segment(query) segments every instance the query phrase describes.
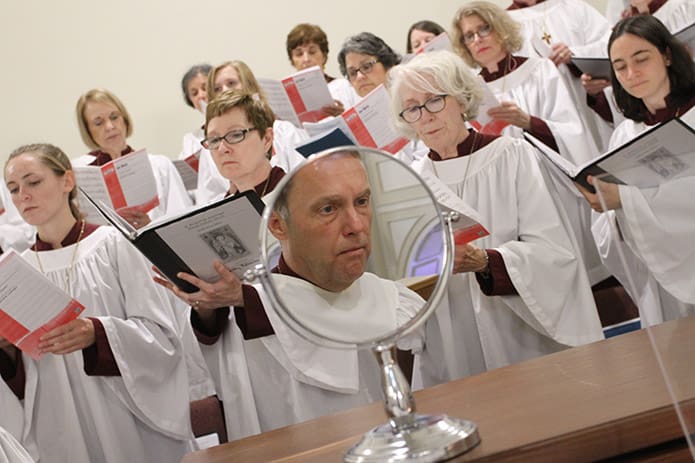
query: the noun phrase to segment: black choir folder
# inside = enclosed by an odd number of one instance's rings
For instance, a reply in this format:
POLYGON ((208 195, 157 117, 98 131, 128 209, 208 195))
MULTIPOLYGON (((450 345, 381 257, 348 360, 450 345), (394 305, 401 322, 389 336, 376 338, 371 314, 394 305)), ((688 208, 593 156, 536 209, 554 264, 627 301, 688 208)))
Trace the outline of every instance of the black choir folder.
POLYGON ((603 79, 610 80, 610 73, 611 65, 610 60, 606 57, 576 57, 572 56, 571 62, 584 73, 592 76, 593 79, 603 79))
POLYGON ((95 207, 111 225, 117 229, 169 279, 184 291, 189 293, 197 291, 196 287, 176 276, 180 271, 192 274, 207 282, 214 282, 220 279, 212 263, 216 260, 220 260, 241 279, 246 270, 253 268, 260 260, 259 232, 264 204, 255 191, 250 190, 185 212, 181 214, 157 220, 140 229, 135 229, 112 209, 101 202, 98 204, 83 191, 82 193, 95 207))
POLYGON ((606 182, 631 185, 641 188, 655 187, 667 181, 683 177, 695 175, 695 130, 679 118, 673 118, 642 133, 624 144, 581 165, 577 166, 525 131, 524 136, 539 150, 550 163, 572 180, 580 184, 592 192, 596 191, 587 181, 587 176, 592 175, 606 182))

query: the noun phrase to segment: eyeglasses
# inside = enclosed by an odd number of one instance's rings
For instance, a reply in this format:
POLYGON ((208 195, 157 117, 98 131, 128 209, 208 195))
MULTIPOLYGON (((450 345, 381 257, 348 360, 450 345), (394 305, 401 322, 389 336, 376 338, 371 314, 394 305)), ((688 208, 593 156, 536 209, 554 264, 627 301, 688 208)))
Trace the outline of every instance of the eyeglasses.
POLYGON ((373 59, 360 65, 356 68, 351 68, 347 69, 347 75, 349 80, 353 80, 357 77, 357 73, 360 72, 364 75, 370 74, 374 66, 378 61, 377 59, 373 59))
POLYGON ((224 135, 220 137, 214 137, 206 138, 201 141, 201 145, 205 148, 210 150, 214 150, 218 149, 223 140, 230 145, 237 144, 243 141, 246 137, 248 133, 256 129, 252 127, 251 128, 239 129, 234 129, 228 132, 224 135))
POLYGON ((428 99, 421 105, 417 105, 409 107, 400 112, 399 115, 406 123, 414 123, 421 119, 422 115, 422 108, 426 109, 431 114, 438 113, 445 109, 446 105, 446 97, 449 95, 437 95, 428 99))
POLYGON ((483 24, 474 32, 468 32, 463 35, 463 39, 464 43, 469 44, 474 43, 476 35, 481 38, 489 36, 493 32, 492 27, 488 24, 483 24))

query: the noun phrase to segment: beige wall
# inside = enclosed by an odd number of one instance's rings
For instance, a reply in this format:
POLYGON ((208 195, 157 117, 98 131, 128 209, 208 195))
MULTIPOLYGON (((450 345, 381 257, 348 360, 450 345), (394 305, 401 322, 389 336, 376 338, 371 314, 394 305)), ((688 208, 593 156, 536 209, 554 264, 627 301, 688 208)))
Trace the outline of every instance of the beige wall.
MULTIPOLYGON (((410 24, 420 19, 431 19, 447 27, 460 2, 371 0, 330 1, 304 0, 285 1, 273 0, 240 1, 204 0, 122 0, 115 2, 92 0, 66 0, 55 2, 30 1, 6 3, 0 16, 0 37, 3 71, 0 75, 0 86, 6 99, 0 114, 0 125, 3 129, 0 145, 0 159, 4 160, 12 149, 22 144, 42 141, 57 144, 73 157, 88 151, 80 139, 75 120, 74 104, 80 94, 93 87, 105 87, 116 93, 123 101, 133 117, 135 130, 130 142, 134 148, 146 147, 151 152, 174 156, 178 155, 183 134, 202 122, 199 114, 184 105, 179 87, 183 72, 192 64, 205 61, 215 64, 228 59, 241 59, 247 62, 259 77, 281 77, 292 72, 284 50, 285 34, 298 22, 311 22, 321 25, 328 34, 331 47, 328 70, 331 75, 338 75, 336 56, 343 39, 352 34, 364 31, 377 33, 400 53, 404 51, 405 33, 410 24)), ((606 0, 589 0, 602 12, 606 0)), ((495 0, 505 7, 510 1, 495 0)))

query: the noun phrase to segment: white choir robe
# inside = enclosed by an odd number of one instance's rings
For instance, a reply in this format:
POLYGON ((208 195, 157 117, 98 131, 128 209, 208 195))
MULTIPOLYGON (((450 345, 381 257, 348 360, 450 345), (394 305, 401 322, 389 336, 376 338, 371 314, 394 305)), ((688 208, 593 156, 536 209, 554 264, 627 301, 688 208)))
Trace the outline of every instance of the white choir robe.
MULTIPOLYGON (((189 390, 186 364, 165 292, 154 284, 148 264, 135 248, 123 240, 118 232, 110 227, 100 227, 81 241, 72 265, 75 245, 39 253, 40 263, 49 279, 64 290, 68 271, 71 283, 70 294, 86 307, 82 317, 96 317, 101 321, 122 376, 87 376, 83 370, 83 353, 79 351, 66 355, 45 354, 38 362, 23 354, 26 373, 25 399, 22 404, 24 415, 22 435, 35 439, 41 461, 80 463, 98 462, 178 462, 186 452, 193 449, 189 410, 189 390)), ((22 255, 29 263, 41 270, 35 252, 27 251, 22 255)))
MULTIPOLYGON (((692 195, 695 190, 695 176, 668 181, 657 187, 640 189, 633 186, 619 185, 622 208, 598 215, 592 229, 601 254, 608 268, 624 286, 639 308, 643 327, 690 315, 695 315, 695 286, 692 279, 695 274, 695 251, 692 245, 695 234, 695 225, 692 219, 695 213, 692 195), (619 259, 619 248, 623 251, 627 264, 627 269, 619 259), (616 219, 622 236, 622 241, 615 227, 616 219), (628 280, 628 273, 632 278, 634 286, 628 280)), ((645 124, 627 120, 616 129, 610 145, 617 147, 634 138, 648 128, 645 124)), ((691 109, 681 119, 695 127, 695 109, 691 109)))
POLYGON ((347 110, 361 100, 348 80, 343 78, 336 78, 327 84, 330 93, 333 99, 340 101, 347 110))
POLYGON ((580 260, 574 253, 569 231, 563 226, 548 189, 544 183, 531 147, 524 141, 501 137, 471 155, 437 162, 427 158, 412 165, 416 172, 429 171, 453 193, 480 213, 491 234, 475 241, 474 245, 484 249, 494 249, 499 252, 518 295, 487 296, 482 293, 473 273, 451 275, 446 296, 426 325, 426 344, 415 370, 423 375, 414 379, 414 386, 430 386, 602 339, 603 334, 587 277, 580 260))
POLYGON ((2 204, 0 208, 4 208, 4 212, 0 216, 0 247, 3 252, 9 249, 13 249, 20 253, 26 249, 33 243, 35 232, 34 227, 26 223, 22 218, 12 201, 11 196, 4 182, 1 182, 0 189, 0 201, 2 204))
MULTIPOLYGON (((524 38, 524 44, 519 54, 532 57, 543 57, 543 51, 536 50, 533 43, 543 37, 545 32, 551 36, 551 43, 565 43, 576 57, 607 57, 607 45, 611 30, 610 24, 595 8, 580 0, 547 0, 532 6, 508 11, 509 15, 522 25, 522 34, 524 38)), ((570 94, 572 103, 576 109, 583 125, 599 151, 605 151, 613 128, 589 107, 586 102, 586 93, 579 78, 574 76, 563 63, 557 68, 570 94)))
MULTIPOLYGON (((298 128, 288 121, 276 120, 273 125, 273 155, 270 160, 271 165, 280 167, 288 173, 302 162, 305 158, 293 148, 309 138, 304 130, 298 128)), ((223 197, 230 189, 230 183, 218 170, 211 153, 207 150, 202 150, 199 162, 198 185, 196 192, 196 204, 206 204, 217 198, 223 197)))
MULTIPOLYGON (((228 404, 226 394, 230 393, 246 407, 245 414, 250 413, 251 406, 255 407, 256 421, 260 431, 266 431, 376 401, 382 400, 380 374, 373 354, 367 351, 341 350, 316 346, 297 335, 281 320, 270 303, 261 285, 255 285, 276 334, 258 339, 242 341, 231 310, 229 325, 218 342, 208 348, 209 360, 220 366, 219 375, 227 420, 242 421, 234 410, 235 404, 228 404), (247 368, 242 391, 253 395, 241 398, 239 387, 242 358, 247 368)), ((392 331, 412 318, 425 302, 415 293, 400 284, 365 273, 335 303, 361 292, 359 302, 349 305, 354 324, 352 328, 358 331, 378 319, 392 331), (375 308, 382 309, 376 317, 375 308)), ((279 286, 283 300, 296 307, 296 297, 307 311, 327 304, 320 294, 327 293, 300 279, 274 274, 272 278, 279 286)), ((398 348, 418 353, 423 342, 421 329, 398 341, 398 348)), ((349 323, 340 323, 341 330, 350 329, 349 323)))
MULTIPOLYGON (((530 58, 514 71, 507 75, 487 84, 500 101, 513 101, 524 111, 545 121, 552 133, 562 156, 577 166, 594 158, 599 154, 595 146, 586 135, 570 96, 554 64, 548 59, 530 58)), ((576 245, 592 284, 596 284, 610 275, 603 265, 590 231, 591 217, 591 209, 575 187, 544 161, 542 170, 564 223, 572 230, 576 245)), ((503 134, 518 138, 524 138, 522 129, 510 125, 504 129, 503 134)))
POLYGON ((193 132, 189 132, 184 135, 182 141, 182 150, 179 156, 179 159, 182 160, 195 153, 200 150, 204 149, 200 143, 204 138, 204 133, 202 128, 199 128, 193 132))
POLYGON ((0 428, 0 463, 34 463, 35 461, 29 453, 19 443, 13 435, 1 427, 0 428))
POLYGON ((668 0, 652 15, 659 19, 671 33, 675 33, 695 22, 695 3, 691 0, 668 0))
MULTIPOLYGON (((155 179, 157 191, 160 203, 157 207, 148 212, 148 216, 153 220, 163 217, 177 214, 192 206, 192 201, 178 172, 170 159, 163 155, 147 154, 150 161, 155 179)), ((72 160, 72 166, 87 166, 95 159, 93 155, 88 154, 72 160)))

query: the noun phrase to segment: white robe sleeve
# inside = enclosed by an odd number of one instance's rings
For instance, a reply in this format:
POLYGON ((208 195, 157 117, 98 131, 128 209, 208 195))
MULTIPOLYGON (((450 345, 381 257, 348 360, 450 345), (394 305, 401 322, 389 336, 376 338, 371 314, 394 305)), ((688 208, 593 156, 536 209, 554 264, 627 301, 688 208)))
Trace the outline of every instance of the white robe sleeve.
POLYGON ((273 155, 270 161, 272 166, 278 166, 288 173, 304 161, 306 159, 294 149, 297 145, 308 139, 306 131, 298 128, 289 122, 280 120, 276 120, 273 125, 274 140, 273 141, 273 155))
POLYGON ((10 433, 0 427, 0 463, 34 463, 34 460, 29 454, 10 433))
POLYGON ((159 195, 160 205, 149 213, 150 219, 155 219, 169 215, 176 214, 193 205, 191 199, 187 192, 182 180, 172 161, 167 157, 160 155, 154 155, 150 154, 149 157, 157 185, 157 191, 159 195))
POLYGON ((119 238, 115 243, 116 264, 120 277, 120 287, 125 299, 125 319, 107 316, 98 318, 103 325, 117 364, 121 373, 121 377, 102 377, 103 380, 138 418, 152 428, 174 439, 186 440, 191 437, 187 367, 182 352, 182 346, 165 293, 155 286, 152 280, 148 264, 133 246, 119 238))
POLYGON ((34 240, 35 229, 25 222, 12 202, 11 197, 4 182, 0 186, 0 209, 4 208, 4 212, 0 216, 0 248, 4 251, 13 248, 19 253, 27 249, 34 240))

